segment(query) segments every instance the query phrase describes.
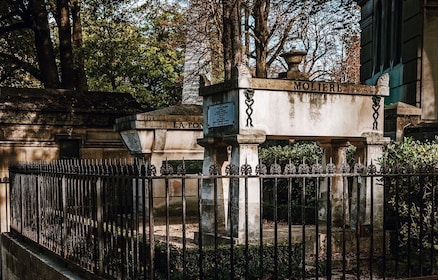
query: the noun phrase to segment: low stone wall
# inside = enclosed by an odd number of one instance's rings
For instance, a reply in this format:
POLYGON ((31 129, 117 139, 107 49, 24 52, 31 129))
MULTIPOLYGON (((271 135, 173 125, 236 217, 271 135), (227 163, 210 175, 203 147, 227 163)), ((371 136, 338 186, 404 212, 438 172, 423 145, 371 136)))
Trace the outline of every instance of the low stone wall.
POLYGON ((38 251, 38 248, 22 242, 9 233, 3 233, 1 236, 1 260, 2 266, 1 271, 2 280, 61 280, 74 279, 78 280, 85 279, 98 279, 93 277, 82 277, 74 273, 68 269, 65 263, 59 262, 52 259, 38 251))

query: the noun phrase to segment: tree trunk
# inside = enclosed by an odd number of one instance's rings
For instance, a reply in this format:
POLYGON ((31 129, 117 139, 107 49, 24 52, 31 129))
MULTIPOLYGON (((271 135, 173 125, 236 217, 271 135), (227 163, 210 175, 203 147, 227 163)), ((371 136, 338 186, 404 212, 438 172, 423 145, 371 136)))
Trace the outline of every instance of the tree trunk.
POLYGON ((256 62, 256 77, 263 78, 267 78, 267 47, 269 35, 268 24, 268 20, 270 5, 270 0, 256 0, 254 4, 253 12, 255 23, 255 32, 254 30, 255 38, 256 62))
POLYGON ((41 73, 42 78, 42 82, 46 88, 59 88, 59 81, 58 72, 55 60, 55 55, 51 39, 49 26, 47 12, 44 0, 30 0, 29 5, 30 11, 34 18, 33 23, 33 30, 35 35, 35 39, 34 37, 38 61, 41 73))
POLYGON ((223 14, 223 35, 222 40, 224 51, 224 59, 225 81, 231 81, 234 75, 235 75, 236 67, 242 60, 242 46, 240 16, 240 0, 222 0, 223 14))
POLYGON ((59 19, 58 21, 59 39, 60 58, 61 74, 61 88, 74 89, 74 79, 73 60, 72 45, 71 41, 72 37, 71 32, 71 28, 69 14, 69 0, 57 0, 57 15, 59 19))
POLYGON ((73 40, 72 42, 75 55, 76 66, 75 71, 75 84, 77 91, 81 93, 88 90, 87 80, 86 76, 85 71, 84 55, 82 47, 82 29, 80 13, 80 5, 79 1, 73 1, 72 15, 73 23, 73 40))

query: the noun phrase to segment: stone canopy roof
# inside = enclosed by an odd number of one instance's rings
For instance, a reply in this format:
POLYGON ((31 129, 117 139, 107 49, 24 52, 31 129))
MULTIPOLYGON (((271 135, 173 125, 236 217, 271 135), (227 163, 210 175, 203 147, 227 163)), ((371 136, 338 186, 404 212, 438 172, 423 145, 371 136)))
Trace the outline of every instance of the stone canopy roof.
POLYGON ((2 87, 0 90, 0 124, 29 124, 52 125, 67 125, 78 126, 76 125, 104 127, 112 126, 117 118, 129 115, 137 114, 144 111, 131 95, 127 93, 101 92, 87 92, 80 94, 72 90, 52 89, 40 89, 6 88, 2 87))

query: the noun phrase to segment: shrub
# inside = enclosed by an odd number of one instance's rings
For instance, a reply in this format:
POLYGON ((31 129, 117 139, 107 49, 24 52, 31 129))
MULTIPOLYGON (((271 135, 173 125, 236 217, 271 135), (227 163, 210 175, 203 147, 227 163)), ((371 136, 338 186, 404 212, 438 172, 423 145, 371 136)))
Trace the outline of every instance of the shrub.
POLYGON ((323 149, 314 142, 298 142, 294 144, 290 145, 276 145, 270 146, 270 142, 266 142, 259 150, 259 157, 268 167, 276 162, 282 165, 289 163, 289 159, 296 166, 303 163, 303 160, 309 165, 315 164, 317 160, 320 164, 321 162, 323 154, 323 149))
MULTIPOLYGON (((301 261, 301 244, 293 244, 291 248, 291 258, 290 268, 293 274, 289 276, 289 247, 286 245, 279 245, 275 256, 275 247, 271 245, 263 245, 263 257, 260 258, 260 246, 249 245, 247 255, 246 254, 244 245, 235 245, 233 248, 233 255, 234 275, 231 275, 231 254, 230 246, 223 245, 219 246, 216 252, 212 246, 207 246, 203 247, 202 256, 202 263, 203 279, 215 279, 215 271, 219 279, 245 279, 246 255, 248 262, 248 279, 261 279, 261 270, 264 277, 274 276, 275 266, 277 264, 277 277, 284 279, 292 277, 299 275, 300 271, 299 265, 301 261), (263 268, 260 267, 260 259, 263 260, 263 268)), ((199 253, 198 248, 186 248, 185 273, 184 277, 187 279, 199 279, 200 275, 199 264, 199 253)), ((170 247, 170 279, 183 279, 183 250, 174 246, 170 247)), ((155 262, 156 279, 167 279, 166 247, 164 243, 157 243, 155 253, 156 264, 155 262)))
POLYGON ((438 217, 434 201, 438 198, 433 196, 436 183, 427 173, 436 169, 438 161, 438 142, 421 142, 406 137, 403 142, 392 142, 385 147, 383 155, 378 161, 385 173, 408 174, 405 176, 387 177, 384 183, 388 205, 386 227, 395 231, 392 242, 393 250, 403 262, 410 258, 412 266, 422 263, 424 268, 417 268, 425 272, 432 262, 438 263, 437 257, 433 260, 432 256, 438 256, 438 232, 436 225, 438 217), (423 176, 415 176, 414 173, 423 173, 423 176))

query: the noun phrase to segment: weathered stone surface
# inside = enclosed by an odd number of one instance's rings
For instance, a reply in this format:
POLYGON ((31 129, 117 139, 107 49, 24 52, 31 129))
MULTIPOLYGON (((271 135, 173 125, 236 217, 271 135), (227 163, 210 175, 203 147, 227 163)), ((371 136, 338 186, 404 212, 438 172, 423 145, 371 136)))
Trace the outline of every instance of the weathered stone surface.
MULTIPOLYGON (((130 154, 124 145, 119 134, 112 129, 116 118, 138 113, 142 111, 140 106, 131 95, 122 93, 90 92, 79 94, 69 90, 0 88, 0 178, 9 176, 8 167, 9 163, 19 161, 47 161, 74 156, 79 158, 88 159, 131 158, 130 154)), ((7 211, 0 212, 1 230, 6 230, 7 211)), ((8 197, 4 191, 0 189, 0 207, 4 209, 8 197)))
POLYGON ((197 144, 197 139, 202 137, 203 123, 202 106, 191 104, 182 104, 161 109, 129 116, 117 119, 114 129, 119 132, 131 153, 136 154, 140 154, 147 158, 151 163, 159 168, 166 159, 171 160, 180 160, 183 158, 186 160, 203 160, 203 148, 197 144))
POLYGON ((404 133, 405 128, 411 125, 416 125, 420 123, 421 119, 421 108, 416 107, 402 102, 396 102, 398 103, 391 104, 385 107, 384 111, 385 121, 384 127, 385 136, 387 136, 394 140, 399 141, 403 139, 404 133))
POLYGON ((112 129, 116 118, 140 112, 142 107, 128 94, 101 92, 89 92, 82 94, 78 94, 73 91, 48 89, 49 90, 35 89, 0 88, 0 177, 8 176, 8 163, 14 161, 53 160, 59 158, 59 141, 66 140, 79 140, 80 150, 79 154, 81 158, 105 158, 117 156, 130 157, 117 132, 112 129))
POLYGON ((67 264, 55 260, 50 258, 47 255, 39 253, 36 248, 28 244, 24 244, 7 232, 1 235, 1 244, 2 248, 1 252, 2 264, 2 280, 72 280, 91 279, 89 278, 81 277, 78 271, 73 272, 67 268, 67 264))
MULTIPOLYGON (((204 174, 208 174, 210 164, 217 164, 222 169, 229 164, 241 166, 247 163, 252 166, 258 165, 258 145, 268 139, 297 139, 318 141, 325 147, 326 162, 333 158, 333 163, 339 166, 344 162, 345 148, 350 143, 357 145, 362 162, 369 164, 376 161, 377 157, 381 155, 383 145, 388 143, 388 138, 383 137, 383 113, 384 97, 389 96, 389 75, 383 75, 379 78, 376 86, 316 82, 301 80, 263 79, 253 78, 239 66, 239 77, 229 83, 201 88, 200 93, 204 99, 204 138, 197 142, 205 147, 204 174)), ((220 220, 219 224, 228 225, 227 221, 232 220, 236 228, 225 227, 227 234, 237 237, 237 242, 243 242, 245 230, 244 202, 250 204, 248 208, 250 220, 248 224, 248 230, 256 239, 258 229, 260 202, 259 191, 260 183, 249 179, 248 184, 251 190, 245 202, 242 186, 231 186, 223 183, 218 186, 218 193, 230 193, 231 196, 219 201, 227 213, 227 205, 231 204, 233 215, 224 216, 225 221, 220 220)), ((349 222, 342 220, 342 182, 334 180, 331 188, 333 225, 337 226, 349 222)), ((370 194, 370 186, 367 182, 366 190, 361 196, 362 211, 369 211, 371 195, 380 198, 382 194, 375 190, 374 194, 370 194)), ((203 232, 211 232, 213 221, 207 207, 203 213, 205 220, 203 224, 203 232)), ((328 188, 324 188, 325 181, 321 186, 321 197, 327 197, 328 188)), ((203 184, 202 192, 208 193, 211 188, 208 184, 203 184)), ((209 206, 213 201, 204 198, 203 205, 209 206)), ((373 209, 382 218, 381 204, 379 210, 373 209)))

